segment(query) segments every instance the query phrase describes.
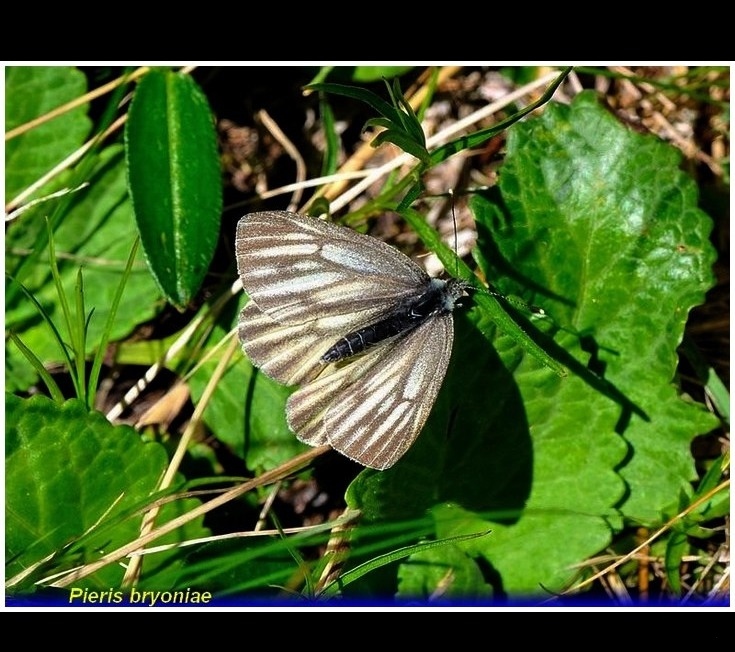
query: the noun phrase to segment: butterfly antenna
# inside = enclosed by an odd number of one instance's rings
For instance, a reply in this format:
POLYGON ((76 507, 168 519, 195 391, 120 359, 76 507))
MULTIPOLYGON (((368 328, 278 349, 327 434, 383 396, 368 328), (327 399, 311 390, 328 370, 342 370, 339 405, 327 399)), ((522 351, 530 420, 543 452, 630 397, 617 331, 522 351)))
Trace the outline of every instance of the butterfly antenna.
MULTIPOLYGON (((517 297, 508 296, 486 287, 485 292, 490 295, 498 298, 519 309, 529 312, 532 316, 540 318, 550 319, 550 317, 543 308, 528 303, 517 297)), ((454 198, 454 191, 450 188, 448 191, 451 201, 451 211, 454 228, 454 245, 455 255, 459 257, 458 248, 458 231, 454 198)), ((455 260, 455 279, 459 271, 455 260)))
MULTIPOLYGON (((450 197, 451 203, 451 212, 453 221, 454 233, 454 246, 455 256, 459 257, 458 248, 458 230, 455 210, 454 193, 453 189, 450 188, 448 192, 450 197)), ((455 258, 455 272, 454 276, 456 278, 459 272, 458 265, 455 258)))

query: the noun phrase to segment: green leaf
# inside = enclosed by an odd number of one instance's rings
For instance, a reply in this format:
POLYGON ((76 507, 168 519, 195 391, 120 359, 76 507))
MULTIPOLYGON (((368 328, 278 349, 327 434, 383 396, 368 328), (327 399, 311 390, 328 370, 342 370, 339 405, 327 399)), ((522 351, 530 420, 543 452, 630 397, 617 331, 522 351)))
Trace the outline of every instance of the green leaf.
MULTIPOLYGON (((94 560, 139 535, 141 515, 116 521, 116 517, 132 506, 143 504, 155 489, 167 462, 166 450, 156 443, 143 443, 135 431, 127 426, 113 426, 99 413, 87 411, 82 402, 75 399, 59 405, 41 395, 25 400, 6 394, 6 577, 10 578, 53 553, 57 557, 41 576, 94 560), (89 531, 83 546, 71 555, 62 555, 63 548, 89 531), (113 524, 106 528, 101 527, 107 522, 113 524)), ((119 587, 125 569, 113 563, 75 585, 81 587, 102 588, 119 587)), ((179 557, 176 550, 150 556, 143 564, 145 580, 152 582, 159 572, 171 573, 170 565, 179 557)), ((178 541, 204 532, 200 525, 193 524, 161 539, 161 543, 178 541)), ((169 504, 162 512, 161 518, 167 520, 195 500, 169 504)))
MULTIPOLYGON (((119 283, 135 240, 136 228, 125 186, 125 174, 121 147, 110 147, 100 153, 90 173, 88 187, 74 195, 54 235, 54 242, 62 283, 68 296, 72 297, 78 269, 83 265, 85 302, 89 309, 94 309, 87 337, 87 353, 94 351, 102 337, 116 287, 119 283)), ((158 308, 159 294, 139 252, 124 291, 110 335, 113 340, 124 337, 138 324, 154 316, 158 308)), ((21 293, 16 293, 15 298, 6 304, 6 328, 13 330, 44 363, 64 361, 64 357, 34 305, 21 293)), ((33 208, 10 225, 6 233, 6 266, 12 270, 36 247, 46 229, 41 208, 33 208)), ((64 333, 61 323, 61 309, 48 264, 48 253, 35 257, 34 265, 28 269, 24 283, 64 333)), ((21 383, 22 378, 34 378, 27 363, 13 346, 6 349, 6 380, 8 388, 26 388, 21 383)))
POLYGON ((488 224, 502 260, 522 258, 521 277, 554 299, 541 302, 539 293, 528 300, 542 305, 555 320, 584 335, 571 354, 613 386, 646 415, 645 419, 597 394, 590 405, 595 413, 586 423, 587 431, 614 428, 635 452, 621 472, 631 490, 623 511, 632 519, 656 520, 672 495, 691 491, 689 483, 695 476, 689 445, 693 437, 717 426, 714 418, 702 408, 679 398, 673 381, 684 325, 691 308, 703 302, 706 290, 713 285, 712 265, 716 254, 708 241, 712 221, 699 209, 696 185, 678 169, 680 155, 673 147, 623 128, 599 106, 593 94, 581 94, 570 108, 552 104, 540 119, 518 125, 509 139, 509 155, 500 184, 505 204, 503 223, 488 224))
POLYGON ((350 584, 365 575, 385 566, 406 558, 411 557, 422 559, 421 555, 448 547, 453 548, 457 543, 485 536, 488 532, 482 532, 454 537, 435 541, 424 541, 417 544, 407 546, 373 558, 341 574, 339 579, 327 586, 321 594, 325 598, 337 593, 339 589, 350 584))
MULTIPOLYGON (((64 397, 58 385, 50 374, 43 365, 42 361, 38 359, 36 355, 26 347, 20 338, 11 331, 8 334, 9 340, 13 342, 19 351, 36 371, 41 379, 47 387, 48 392, 55 402, 61 403, 64 401, 64 397)), ((34 380, 31 377, 31 382, 34 380)))
MULTIPOLYGON (((110 340, 110 336, 114 327, 121 299, 131 273, 138 249, 139 241, 137 238, 133 245, 124 270, 121 276, 117 287, 111 301, 107 319, 95 354, 89 376, 87 395, 93 398, 97 389, 104 356, 107 349, 107 345, 110 340)), ((92 316, 91 311, 87 323, 87 330, 92 316)))
POLYGON ((355 66, 351 74, 351 80, 358 83, 368 83, 384 79, 389 79, 400 76, 411 70, 413 66, 355 66))
POLYGON ((664 566, 667 579, 672 593, 678 595, 682 592, 681 575, 681 565, 684 555, 690 551, 690 546, 688 542, 686 534, 682 532, 674 532, 667 542, 664 561, 664 566))
MULTIPOLYGON (((34 360, 28 358, 28 356, 19 351, 16 354, 14 344, 5 343, 5 388, 7 392, 16 391, 29 387, 39 380, 40 376, 36 367, 37 362, 43 364, 32 351, 28 350, 34 360)), ((15 342, 16 335, 10 331, 9 336, 12 341, 15 342)), ((25 347, 21 340, 21 347, 25 347)))
MULTIPOLYGON (((87 114, 88 105, 84 103, 71 110, 8 140, 5 147, 5 201, 9 201, 28 186, 48 172, 83 144, 90 132, 92 123, 87 114)), ((86 91, 86 79, 83 73, 74 68, 62 66, 13 66, 5 69, 5 127, 8 132, 37 118, 83 95, 86 91)), ((49 187, 58 188, 58 181, 34 193, 34 197, 44 194, 49 187)))
POLYGON ((422 552, 412 555, 409 560, 401 565, 398 572, 398 583, 397 598, 408 601, 419 600, 425 601, 429 604, 440 604, 446 600, 459 599, 466 603, 468 596, 472 596, 472 601, 482 602, 492 598, 492 590, 486 581, 476 561, 458 546, 449 547, 422 552))
POLYGON ((379 128, 387 130, 391 128, 394 123, 390 119, 381 117, 376 117, 368 119, 366 122, 364 129, 371 128, 379 128))
POLYGON ((725 467, 729 465, 729 458, 720 455, 708 469, 691 498, 682 505, 677 505, 675 513, 683 512, 684 508, 714 491, 710 499, 698 505, 695 509, 690 511, 681 519, 674 521, 672 530, 665 542, 664 567, 670 590, 678 596, 682 591, 681 571, 683 559, 691 550, 690 538, 707 539, 713 535, 713 530, 702 527, 702 523, 727 516, 730 510, 730 498, 729 485, 723 482, 725 467))
POLYGON ((129 187, 142 243, 149 266, 160 288, 170 302, 181 309, 185 308, 199 288, 209 267, 218 238, 222 203, 220 171, 213 118, 205 96, 190 77, 169 71, 153 70, 141 80, 134 95, 125 132, 129 187))
POLYGON ((371 143, 373 147, 377 147, 385 142, 392 142, 427 165, 430 161, 430 157, 425 145, 425 136, 420 123, 413 109, 400 91, 400 86, 396 78, 392 87, 386 80, 388 92, 392 103, 387 103, 374 93, 362 88, 335 84, 319 83, 308 85, 308 89, 347 96, 365 103, 372 107, 382 117, 376 117, 367 121, 366 127, 377 126, 386 129, 375 137, 371 143))
POLYGON ((703 356, 694 343, 691 338, 685 337, 682 343, 681 351, 687 358, 694 369, 698 379, 704 386, 705 391, 708 398, 712 403, 717 413, 719 414, 726 424, 730 424, 730 395, 726 385, 718 376, 715 369, 706 363, 703 356))
POLYGON ((393 86, 386 81, 386 86, 391 98, 391 102, 397 110, 402 130, 415 142, 424 148, 426 144, 425 134, 418 118, 412 107, 402 93, 398 80, 394 79, 393 86))
POLYGON ((389 129, 379 133, 370 144, 374 147, 378 147, 385 142, 391 142, 407 153, 415 157, 427 165, 430 162, 429 155, 426 149, 417 143, 403 132, 395 129, 389 129))
POLYGON ((321 170, 321 176, 327 176, 333 174, 337 171, 339 158, 340 146, 340 139, 333 111, 329 102, 325 95, 321 94, 319 102, 321 119, 323 125, 325 138, 325 150, 321 170))
POLYGON ((416 444, 395 466, 381 473, 364 471, 348 490, 348 505, 362 510, 367 523, 412 518, 431 510, 437 518, 436 536, 443 537, 492 529, 492 536, 467 548, 493 570, 494 596, 537 596, 562 589, 575 578, 574 566, 605 548, 622 525, 620 515, 633 521, 659 522, 673 495, 691 494, 690 482, 695 476, 689 446, 693 437, 718 425, 716 419, 701 407, 679 397, 673 384, 678 348, 689 309, 701 302, 712 283, 714 253, 708 241, 711 221, 697 206, 696 186, 678 169, 680 155, 670 146, 627 130, 599 106, 594 95, 582 94, 569 106, 550 104, 542 116, 514 126, 509 132, 508 157, 500 173, 499 191, 474 201, 479 236, 476 256, 485 275, 504 293, 516 295, 545 309, 552 319, 537 336, 571 372, 561 379, 490 322, 485 310, 455 311, 455 337, 452 361, 432 414, 416 444))
POLYGON ((371 107, 375 112, 394 123, 400 123, 400 118, 396 109, 374 92, 358 87, 339 84, 327 83, 317 83, 306 86, 307 89, 326 93, 330 93, 347 97, 360 101, 371 107))

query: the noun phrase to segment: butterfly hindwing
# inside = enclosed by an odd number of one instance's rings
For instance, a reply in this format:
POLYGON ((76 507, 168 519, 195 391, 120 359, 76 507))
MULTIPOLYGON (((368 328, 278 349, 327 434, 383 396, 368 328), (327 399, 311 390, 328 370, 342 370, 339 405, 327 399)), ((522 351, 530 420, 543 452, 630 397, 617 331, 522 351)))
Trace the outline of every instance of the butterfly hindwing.
POLYGON ((397 340, 369 372, 359 376, 354 383, 335 396, 324 417, 328 441, 334 448, 352 459, 372 468, 384 469, 393 465, 415 441, 429 415, 443 381, 451 355, 453 336, 453 324, 451 314, 439 315, 397 340))
POLYGON ((346 333, 369 322, 374 315, 371 311, 356 314, 350 313, 319 318, 297 325, 283 324, 273 319, 252 300, 241 311, 238 329, 238 334, 245 352, 251 361, 270 377, 285 385, 298 385, 320 373, 323 366, 320 361, 321 357, 331 345, 346 333))

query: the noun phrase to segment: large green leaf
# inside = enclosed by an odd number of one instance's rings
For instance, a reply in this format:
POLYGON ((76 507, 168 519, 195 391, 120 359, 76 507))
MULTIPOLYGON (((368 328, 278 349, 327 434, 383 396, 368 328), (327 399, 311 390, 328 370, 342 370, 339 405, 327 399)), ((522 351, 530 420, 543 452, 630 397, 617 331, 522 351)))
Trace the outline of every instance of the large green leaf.
MULTIPOLYGON (((32 183, 36 181, 81 146, 91 130, 91 122, 87 115, 88 104, 84 103, 7 141, 5 147, 5 197, 7 202, 32 183)), ((13 66, 5 69, 5 129, 9 131, 27 123, 83 95, 86 91, 86 80, 83 74, 74 68, 62 66, 13 66)))
MULTIPOLYGON (((59 405, 42 396, 25 400, 6 394, 6 460, 5 464, 6 510, 6 576, 10 578, 52 554, 57 557, 37 571, 34 578, 94 560, 136 537, 141 527, 141 514, 122 516, 131 509, 144 507, 156 487, 167 464, 166 449, 155 443, 143 443, 137 433, 128 426, 112 426, 100 413, 88 412, 81 401, 71 400, 59 405), (86 535, 86 539, 70 554, 62 554, 64 547, 86 535)), ((176 580, 173 566, 181 555, 175 549, 146 558, 143 565, 145 585, 165 588, 176 580)), ((80 588, 119 588, 124 569, 113 563, 74 585, 80 588)), ((199 523, 195 523, 163 537, 159 542, 174 542, 206 533, 199 523)), ((160 515, 162 521, 168 520, 197 501, 168 503, 160 515)))
POLYGON ((620 516, 655 523, 679 492, 690 493, 694 469, 688 446, 694 436, 715 427, 716 421, 701 407, 679 397, 673 382, 679 345, 688 311, 702 301, 712 279, 713 251, 707 239, 711 227, 709 218, 697 208, 696 186, 678 169, 679 153, 657 140, 628 131, 598 105, 594 95, 581 94, 571 106, 550 105, 542 116, 514 126, 509 134, 508 157, 501 171, 499 190, 473 202, 479 231, 477 257, 485 273, 504 293, 519 295, 544 308, 564 330, 545 328, 534 336, 571 371, 562 379, 525 352, 475 310, 468 313, 477 330, 472 330, 458 314, 453 360, 436 406, 419 440, 400 462, 383 473, 364 471, 349 488, 348 504, 361 509, 369 522, 416 517, 429 510, 437 520, 437 537, 492 530, 492 534, 465 547, 487 567, 495 597, 537 595, 560 589, 575 577, 574 565, 604 549, 621 524, 620 516), (478 330, 493 340, 495 351, 489 350, 478 330))
MULTIPOLYGON (((652 137, 644 137, 624 128, 599 106, 593 94, 582 94, 570 108, 555 104, 542 118, 521 125, 512 132, 500 186, 505 206, 500 218, 486 225, 504 260, 512 260, 523 277, 559 298, 542 303, 558 322, 584 335, 578 344, 564 348, 623 394, 629 403, 618 404, 603 392, 595 392, 578 422, 588 434, 613 431, 621 435, 632 453, 621 471, 630 491, 622 510, 631 519, 656 519, 674 495, 691 492, 690 481, 696 477, 689 447, 693 437, 717 426, 713 417, 700 406, 679 397, 674 382, 678 348, 690 309, 703 302, 705 293, 713 284, 712 265, 716 256, 708 238, 712 227, 710 218, 699 209, 696 184, 679 170, 680 152, 652 137)), ((555 402, 576 405, 583 388, 576 386, 584 377, 562 384, 555 402)))
MULTIPOLYGON (((74 195, 53 236, 61 278, 67 294, 71 298, 79 267, 83 269, 86 306, 94 311, 88 331, 88 354, 97 346, 108 315, 111 302, 136 236, 136 228, 126 191, 122 147, 114 146, 102 151, 92 167, 88 178, 89 186, 74 195)), ((140 253, 126 286, 111 335, 115 340, 129 333, 136 325, 154 316, 160 297, 140 253)), ((19 292, 6 306, 6 328, 12 329, 41 360, 47 363, 64 360, 61 354, 33 305, 19 292)), ((13 272, 28 254, 45 241, 42 235, 46 228, 43 207, 35 207, 11 224, 6 233, 6 269, 13 272)), ((51 276, 48 256, 45 252, 35 256, 33 266, 25 268, 24 285, 37 298, 66 337, 58 298, 51 276)), ((9 388, 24 388, 28 385, 19 383, 25 378, 34 378, 35 374, 13 346, 7 346, 6 381, 9 388)))
POLYGON ((162 291, 174 305, 184 309, 199 288, 209 267, 218 239, 222 202, 220 170, 213 119, 207 100, 201 90, 189 76, 162 70, 153 70, 140 81, 131 106, 125 134, 130 193, 143 246, 149 265, 162 291))

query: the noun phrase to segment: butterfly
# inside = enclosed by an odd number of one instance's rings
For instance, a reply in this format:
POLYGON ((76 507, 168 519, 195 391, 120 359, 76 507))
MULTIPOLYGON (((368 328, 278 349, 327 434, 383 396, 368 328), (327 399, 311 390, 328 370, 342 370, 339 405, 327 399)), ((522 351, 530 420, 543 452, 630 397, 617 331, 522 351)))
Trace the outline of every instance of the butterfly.
POLYGON ((325 444, 366 467, 382 470, 391 467, 413 444, 428 417, 445 376, 453 345, 453 310, 470 285, 461 280, 433 278, 408 257, 383 241, 319 219, 285 211, 267 211, 247 214, 238 221, 235 246, 238 272, 249 301, 239 316, 238 333, 245 354, 262 372, 282 384, 299 386, 286 403, 287 423, 300 441, 316 447, 325 444))

